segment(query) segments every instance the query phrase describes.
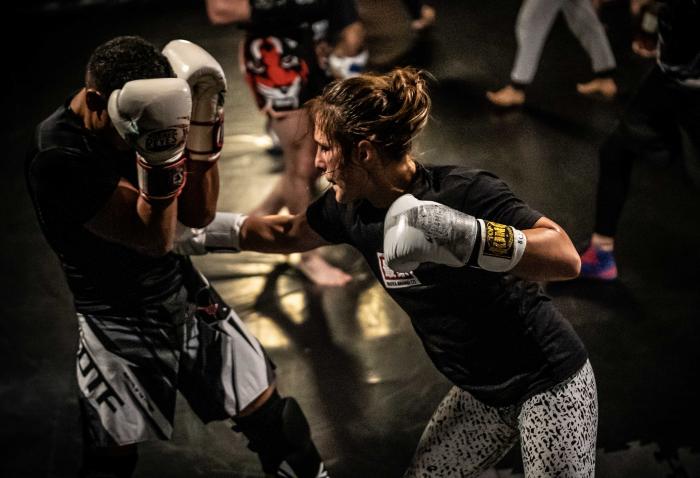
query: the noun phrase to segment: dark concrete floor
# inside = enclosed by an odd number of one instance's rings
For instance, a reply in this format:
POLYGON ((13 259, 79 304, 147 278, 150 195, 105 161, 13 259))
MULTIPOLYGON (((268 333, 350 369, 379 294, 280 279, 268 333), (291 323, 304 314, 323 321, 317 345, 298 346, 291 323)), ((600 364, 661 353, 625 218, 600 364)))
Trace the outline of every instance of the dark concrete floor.
MULTIPOLYGON (((207 22, 201 1, 122 2, 48 14, 36 10, 7 18, 23 32, 5 40, 5 77, 10 79, 3 102, 6 118, 3 128, 2 218, 6 228, 1 241, 0 400, 0 477, 75 477, 80 452, 74 367, 77 333, 70 297, 58 264, 39 231, 22 178, 22 158, 34 126, 82 83, 83 66, 92 48, 117 34, 139 34, 160 45, 174 38, 187 38, 207 48, 225 67, 231 88, 226 107, 226 145, 223 160, 221 210, 246 210, 256 204, 280 172, 279 160, 266 154, 263 123, 237 69, 235 51, 240 32, 233 27, 211 27, 207 22)), ((612 129, 624 103, 648 63, 632 56, 629 49, 629 20, 623 7, 610 6, 604 13, 619 66, 620 98, 608 104, 576 96, 575 83, 590 77, 587 58, 560 19, 553 28, 525 109, 503 113, 491 109, 482 93, 506 82, 515 50, 513 27, 519 1, 474 2, 436 1, 439 21, 431 37, 413 38, 399 0, 365 0, 360 2, 375 68, 412 63, 435 74, 433 121, 418 144, 423 162, 462 164, 490 169, 503 177, 522 198, 564 226, 576 242, 586 240, 592 226, 598 145, 612 129)), ((695 385, 700 367, 700 318, 698 188, 681 164, 645 166, 637 169, 617 240, 621 281, 604 285, 577 281, 548 285, 548 289, 587 345, 597 377, 600 406, 598 477, 700 477, 700 393, 695 385)), ((390 301, 352 250, 331 247, 324 253, 357 277, 348 288, 320 290, 309 285, 282 256, 249 254, 197 258, 201 267, 259 337, 278 365, 281 391, 296 396, 309 415, 313 433, 334 477, 400 477, 425 423, 449 385, 431 366, 403 313, 390 301)), ((143 445, 136 477, 261 476, 255 458, 225 422, 202 426, 180 399, 173 441, 143 445)), ((518 450, 513 451, 485 477, 522 476, 518 450)))

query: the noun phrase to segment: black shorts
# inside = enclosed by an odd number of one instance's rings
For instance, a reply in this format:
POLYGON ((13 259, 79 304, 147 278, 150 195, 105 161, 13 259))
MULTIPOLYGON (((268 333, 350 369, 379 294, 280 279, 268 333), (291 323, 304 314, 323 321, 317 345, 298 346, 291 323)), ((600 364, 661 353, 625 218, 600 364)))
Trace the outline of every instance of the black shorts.
POLYGON ((228 418, 236 415, 274 382, 273 365, 259 343, 246 329, 239 317, 211 290, 211 297, 216 298, 207 308, 188 304, 191 310, 184 318, 168 322, 152 318, 78 314, 79 336, 77 372, 81 404, 87 427, 96 446, 124 445, 154 439, 170 439, 173 429, 176 394, 178 389, 188 401, 193 410, 203 422, 228 418))

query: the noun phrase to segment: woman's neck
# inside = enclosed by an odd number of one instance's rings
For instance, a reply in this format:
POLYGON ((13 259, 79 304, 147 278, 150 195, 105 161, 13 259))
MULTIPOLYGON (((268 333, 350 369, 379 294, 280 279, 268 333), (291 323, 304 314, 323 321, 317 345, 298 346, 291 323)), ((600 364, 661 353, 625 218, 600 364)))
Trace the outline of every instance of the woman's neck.
POLYGON ((414 181, 417 169, 416 163, 408 153, 401 161, 390 161, 385 164, 382 172, 376 175, 376 187, 375 192, 369 200, 376 208, 386 208, 390 206, 395 199, 410 191, 414 181))

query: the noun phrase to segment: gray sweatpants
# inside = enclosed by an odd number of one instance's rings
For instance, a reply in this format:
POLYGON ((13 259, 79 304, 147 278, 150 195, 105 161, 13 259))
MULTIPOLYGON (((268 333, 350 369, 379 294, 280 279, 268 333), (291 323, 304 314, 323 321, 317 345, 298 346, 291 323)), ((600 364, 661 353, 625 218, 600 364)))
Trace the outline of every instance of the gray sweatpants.
POLYGON ((497 463, 520 438, 525 478, 590 478, 594 477, 598 414, 595 378, 590 363, 586 363, 574 376, 546 391, 535 395, 522 404, 508 407, 491 407, 477 400, 465 391, 454 386, 440 404, 425 429, 412 462, 403 478, 434 478, 451 477, 474 478, 497 463))
POLYGON ((615 68, 615 60, 603 26, 599 20, 593 8, 591 0, 524 0, 519 12, 516 24, 516 37, 518 45, 516 57, 511 76, 513 82, 521 84, 530 84, 535 75, 545 41, 550 31, 557 14, 561 10, 568 26, 591 58, 593 71, 597 73, 615 68))

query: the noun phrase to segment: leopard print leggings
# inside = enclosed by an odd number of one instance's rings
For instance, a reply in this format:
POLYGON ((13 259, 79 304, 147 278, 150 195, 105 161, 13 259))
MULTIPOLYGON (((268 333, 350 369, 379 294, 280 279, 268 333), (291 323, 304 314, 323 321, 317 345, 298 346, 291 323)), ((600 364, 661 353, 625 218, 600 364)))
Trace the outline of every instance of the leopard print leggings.
POLYGON ((598 416, 595 378, 590 363, 586 363, 576 374, 549 390, 531 397, 521 405, 499 408, 487 406, 474 398, 466 391, 453 387, 440 404, 426 427, 411 464, 404 477, 411 478, 458 477, 462 478, 477 477, 485 470, 495 465, 520 438, 526 478, 560 477, 571 478, 593 477, 595 470, 595 448, 598 416))

